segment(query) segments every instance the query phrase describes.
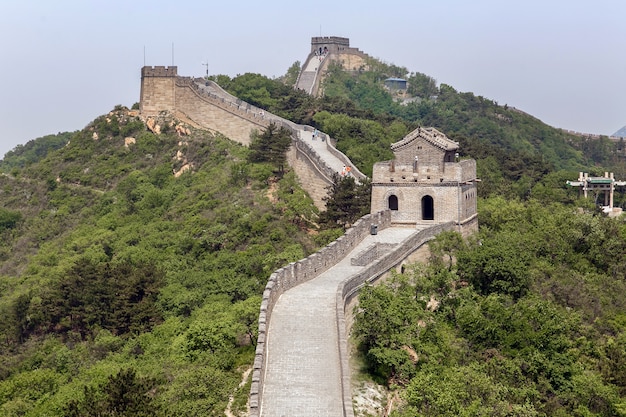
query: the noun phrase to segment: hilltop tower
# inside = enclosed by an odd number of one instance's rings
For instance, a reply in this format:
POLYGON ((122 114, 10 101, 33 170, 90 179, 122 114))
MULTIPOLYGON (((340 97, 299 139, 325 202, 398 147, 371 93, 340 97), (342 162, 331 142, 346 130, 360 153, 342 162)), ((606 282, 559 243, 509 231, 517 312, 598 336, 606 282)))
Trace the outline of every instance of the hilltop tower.
POLYGON ((402 140, 391 145, 394 156, 394 160, 376 163, 373 167, 371 213, 387 209, 392 211, 392 224, 401 225, 430 225, 454 221, 464 234, 477 230, 477 214, 476 163, 474 159, 458 160, 458 143, 447 138, 444 134, 433 128, 419 128, 405 136, 402 140))
POLYGON ((140 111, 142 115, 149 116, 157 115, 160 111, 167 110, 173 112, 176 108, 176 90, 177 66, 157 66, 153 67, 145 66, 141 70, 140 111))
POLYGON ((312 37, 311 42, 311 53, 320 55, 329 53, 334 54, 339 54, 346 50, 350 48, 349 38, 331 36, 329 37, 312 37))
POLYGON ((333 36, 326 37, 311 37, 311 50, 301 70, 296 83, 296 88, 303 90, 314 96, 320 94, 320 84, 330 62, 339 63, 345 71, 356 72, 368 69, 368 64, 369 56, 357 48, 351 47, 349 38, 333 36))

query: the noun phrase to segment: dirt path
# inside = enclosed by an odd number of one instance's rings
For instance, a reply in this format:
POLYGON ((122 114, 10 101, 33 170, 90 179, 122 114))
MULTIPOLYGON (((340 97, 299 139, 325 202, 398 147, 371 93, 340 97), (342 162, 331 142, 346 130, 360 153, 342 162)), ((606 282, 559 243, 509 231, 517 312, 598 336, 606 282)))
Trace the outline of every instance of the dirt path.
MULTIPOLYGON (((227 407, 224 413, 226 417, 239 417, 239 415, 237 415, 233 414, 231 410, 232 404, 234 400, 234 392, 233 395, 230 395, 227 407)), ((240 383, 237 388, 238 389, 239 389, 245 385, 252 370, 252 367, 250 367, 244 371, 242 375, 242 379, 240 383)))

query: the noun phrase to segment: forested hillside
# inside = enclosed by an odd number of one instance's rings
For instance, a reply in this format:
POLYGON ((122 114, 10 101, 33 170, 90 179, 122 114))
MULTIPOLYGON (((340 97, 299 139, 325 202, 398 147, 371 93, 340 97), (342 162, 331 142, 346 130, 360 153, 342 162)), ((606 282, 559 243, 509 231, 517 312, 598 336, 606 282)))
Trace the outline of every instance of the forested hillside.
MULTIPOLYGON (((132 112, 120 105, 79 132, 45 136, 13 150, 0 165, 0 416, 222 416, 225 409, 244 413, 249 381, 245 371, 251 367, 261 292, 272 270, 308 255, 337 235, 368 208, 354 202, 367 201, 367 186, 337 180, 326 212, 319 213, 280 157, 263 155, 263 146, 246 147, 164 116, 151 130, 132 112)), ((460 93, 419 72, 410 74, 408 96, 397 97, 382 86, 385 77, 406 75, 406 69, 373 61, 370 71, 348 73, 333 65, 323 83, 324 96, 316 99, 292 88, 294 66, 282 80, 255 74, 213 77, 219 84, 242 99, 295 122, 313 125, 336 139, 338 147, 369 175, 375 162, 392 158, 389 146, 419 125, 435 127, 460 143, 461 156, 478 160, 480 234, 464 242, 456 233, 445 233, 433 243, 431 264, 414 266, 384 284, 362 292, 353 334, 368 375, 390 389, 394 415, 585 416, 626 416, 626 319, 624 315, 626 228, 623 220, 607 218, 564 183, 582 171, 599 174, 609 170, 626 179, 622 144, 571 136, 513 108, 470 93, 460 93)), ((255 140, 276 136, 278 146, 286 145, 279 132, 259 132, 255 140)), ((626 197, 618 192, 615 205, 626 206, 626 197)))
MULTIPOLYGON (((337 142, 337 148, 346 154, 366 174, 370 176, 373 162, 391 159, 390 145, 418 126, 433 126, 460 143, 460 156, 476 159, 479 177, 483 180, 479 187, 480 196, 499 195, 523 199, 528 198, 536 186, 544 193, 543 184, 563 191, 566 179, 576 180, 579 170, 602 176, 606 170, 614 172, 617 178, 626 178, 626 148, 623 142, 612 142, 606 137, 596 139, 571 135, 543 123, 534 117, 507 105, 503 105, 469 92, 457 92, 453 87, 443 84, 438 86, 433 78, 420 73, 409 73, 408 95, 398 98, 384 87, 383 79, 408 73, 407 69, 371 60, 371 71, 346 72, 338 65, 331 65, 322 85, 324 93, 321 98, 314 98, 301 91, 295 91, 289 86, 258 74, 245 74, 232 79, 222 75, 213 78, 234 95, 298 123, 310 124, 331 135, 337 142)), ((626 202, 621 194, 617 206, 626 202)), ((294 77, 284 77, 292 81, 294 77)))
MULTIPOLYGON (((623 143, 571 136, 513 108, 442 85, 422 74, 410 74, 409 101, 399 105, 381 81, 402 72, 397 67, 376 63, 371 71, 347 73, 338 66, 332 67, 324 83, 324 97, 314 99, 275 84, 259 75, 247 74, 225 82, 233 92, 247 91, 247 99, 302 122, 313 124, 336 139, 338 147, 369 174, 374 161, 390 158, 389 145, 418 125, 434 126, 460 142, 461 156, 477 159, 479 175, 479 234, 464 242, 457 233, 444 233, 431 245, 432 255, 430 265, 416 265, 382 285, 365 289, 360 297, 353 334, 367 374, 389 389, 389 408, 392 416, 626 416, 626 323, 624 317, 626 226, 623 219, 604 218, 590 200, 578 200, 578 191, 566 188, 565 181, 577 178, 578 170, 600 175, 609 170, 626 179, 623 143)), ((624 193, 617 192, 615 205, 625 207, 624 193)))
MULTIPOLYGON (((461 154, 477 160, 479 175, 479 234, 464 242, 457 233, 444 233, 432 244, 430 265, 416 265, 379 286, 367 288, 361 294, 356 312, 354 339, 369 374, 389 389, 391 416, 626 416, 626 323, 624 319, 626 284, 626 224, 623 217, 615 219, 600 215, 592 200, 578 200, 577 190, 566 189, 565 180, 576 178, 579 170, 599 175, 612 170, 620 180, 626 177, 623 143, 567 135, 520 111, 468 93, 460 93, 445 84, 437 87, 434 79, 416 72, 409 76, 409 104, 399 105, 380 81, 397 74, 399 68, 378 63, 369 73, 349 74, 335 67, 325 82, 326 101, 348 98, 357 103, 357 108, 370 110, 386 134, 396 131, 398 124, 435 126, 460 143, 461 154)), ((354 142, 363 142, 356 130, 332 124, 348 115, 314 115, 322 130, 333 132, 349 156, 354 142)), ((626 209, 625 193, 617 191, 615 205, 626 209)), ((351 117, 352 127, 361 115, 351 117)))
POLYGON ((393 416, 626 416, 626 280, 626 226, 624 222, 588 212, 579 212, 571 205, 535 201, 508 201, 500 197, 491 197, 480 202, 480 234, 464 243, 457 233, 443 233, 430 245, 432 253, 430 265, 415 265, 381 285, 364 289, 360 295, 354 328, 355 342, 365 359, 367 372, 391 390, 390 398, 395 399, 393 416))
POLYGON ((223 415, 230 396, 234 394, 233 412, 244 410, 250 385, 237 388, 252 361, 261 293, 270 274, 280 266, 304 257, 320 245, 313 240, 324 236, 310 234, 318 213, 290 172, 279 173, 271 163, 253 162, 248 149, 222 138, 166 119, 159 121, 162 133, 154 134, 129 110, 119 107, 74 134, 43 138, 10 154, 3 163, 9 169, 0 176, 0 376, 0 416, 60 416, 133 415, 194 416, 223 415), (31 158, 30 149, 49 149, 31 158), (116 404, 126 403, 123 413, 116 404), (119 413, 109 415, 116 406, 119 413))

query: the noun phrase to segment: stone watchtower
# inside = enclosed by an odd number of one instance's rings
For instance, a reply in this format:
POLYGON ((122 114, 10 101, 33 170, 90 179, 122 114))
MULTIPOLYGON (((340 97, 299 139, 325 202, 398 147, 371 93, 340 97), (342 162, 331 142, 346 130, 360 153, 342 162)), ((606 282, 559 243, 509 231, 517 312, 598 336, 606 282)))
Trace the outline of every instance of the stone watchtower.
POLYGON ((326 54, 326 53, 339 55, 345 51, 350 49, 349 38, 333 36, 327 37, 312 37, 311 42, 311 53, 326 54))
POLYGON ((455 222, 464 234, 477 230, 477 215, 476 162, 472 159, 458 161, 458 143, 449 139, 442 133, 433 128, 419 128, 405 136, 402 140, 391 145, 394 156, 394 160, 376 163, 373 168, 371 213, 388 209, 392 212, 392 224, 401 225, 430 225, 451 222, 455 222))
POLYGON ((164 67, 166 66, 157 66, 153 67, 145 66, 141 70, 141 76, 140 109, 141 114, 147 116, 156 116, 160 111, 167 110, 173 112, 176 108, 176 90, 177 66, 164 67))

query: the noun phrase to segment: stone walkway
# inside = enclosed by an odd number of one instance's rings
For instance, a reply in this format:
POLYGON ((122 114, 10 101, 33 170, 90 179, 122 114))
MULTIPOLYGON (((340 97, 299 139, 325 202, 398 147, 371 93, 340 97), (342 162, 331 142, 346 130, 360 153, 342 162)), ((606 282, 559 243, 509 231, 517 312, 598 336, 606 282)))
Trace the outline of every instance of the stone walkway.
MULTIPOLYGON (((313 141, 313 132, 309 132, 304 130, 300 130, 300 138, 304 141, 311 145, 317 154, 323 159, 326 164, 336 172, 340 173, 345 165, 345 163, 328 150, 328 147, 326 141, 322 141, 320 137, 318 137, 313 141)), ((319 134, 326 136, 323 132, 319 134)))
POLYGON ((261 407, 261 417, 319 417, 323 416, 338 417, 343 415, 343 405, 336 313, 336 292, 339 284, 365 267, 350 265, 350 260, 375 242, 386 243, 399 243, 416 233, 417 229, 387 228, 367 237, 349 254, 340 262, 316 278, 289 290, 280 297, 273 309, 268 331, 266 368, 261 407))
POLYGON ((312 90, 315 80, 318 75, 318 69, 322 62, 321 61, 319 56, 314 56, 307 63, 305 68, 303 68, 298 81, 297 88, 305 91, 309 94, 311 94, 312 90))
MULTIPOLYGON (((313 140, 313 132, 300 128, 298 131, 298 135, 300 139, 310 144, 318 155, 323 159, 325 163, 337 173, 341 173, 345 165, 345 163, 334 154, 328 150, 328 146, 326 141, 322 141, 320 136, 313 140)), ((207 86, 200 82, 197 82, 199 89, 206 92, 222 98, 225 102, 235 103, 238 99, 226 92, 211 85, 207 86)), ((278 121, 288 121, 268 112, 264 114, 264 117, 268 119, 274 119, 278 121)), ((320 134, 327 138, 328 136, 322 132, 320 134)))

